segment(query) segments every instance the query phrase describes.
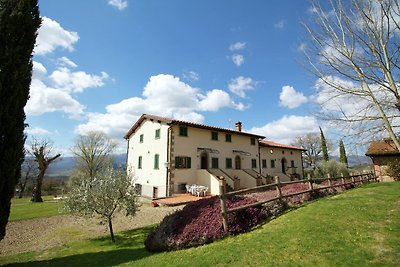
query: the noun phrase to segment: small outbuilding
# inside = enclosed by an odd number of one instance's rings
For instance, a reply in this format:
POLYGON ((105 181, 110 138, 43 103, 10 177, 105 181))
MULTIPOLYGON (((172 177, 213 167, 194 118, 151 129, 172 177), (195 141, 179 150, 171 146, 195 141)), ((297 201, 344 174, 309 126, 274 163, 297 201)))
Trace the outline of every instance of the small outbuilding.
POLYGON ((388 163, 400 158, 400 153, 391 139, 384 139, 386 140, 372 141, 365 155, 368 156, 372 159, 374 167, 375 174, 377 175, 379 181, 383 182, 390 181, 394 181, 394 179, 386 174, 386 170, 388 163))

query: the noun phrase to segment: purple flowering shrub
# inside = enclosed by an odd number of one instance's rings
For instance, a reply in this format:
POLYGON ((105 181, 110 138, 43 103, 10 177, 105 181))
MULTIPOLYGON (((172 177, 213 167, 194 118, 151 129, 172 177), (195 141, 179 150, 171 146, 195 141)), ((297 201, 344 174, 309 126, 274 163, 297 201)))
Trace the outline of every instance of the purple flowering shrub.
MULTIPOLYGON (((148 251, 165 251, 174 250, 196 246, 212 242, 225 236, 225 233, 223 229, 219 196, 199 200, 188 204, 181 210, 175 212, 165 217, 158 227, 150 233, 145 241, 145 246, 148 251)), ((265 219, 265 215, 262 211, 262 207, 254 207, 228 214, 229 228, 228 230, 229 234, 236 234, 244 232, 257 225, 265 219)), ((256 202, 256 200, 248 197, 235 197, 227 199, 227 208, 231 209, 235 207, 242 206, 256 202)))

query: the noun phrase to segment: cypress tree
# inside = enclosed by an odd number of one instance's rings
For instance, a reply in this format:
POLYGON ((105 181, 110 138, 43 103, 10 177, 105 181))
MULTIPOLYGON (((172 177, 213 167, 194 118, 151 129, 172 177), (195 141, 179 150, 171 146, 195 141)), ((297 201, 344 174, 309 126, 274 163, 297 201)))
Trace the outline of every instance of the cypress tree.
POLYGON ((322 160, 325 161, 329 161, 329 159, 327 147, 326 140, 322 130, 320 126, 320 134, 321 142, 322 156, 322 160))
POLYGON ((37 0, 0 0, 0 97, 1 101, 0 110, 0 240, 4 238, 6 225, 10 214, 11 199, 14 193, 15 187, 21 175, 21 165, 24 159, 24 145, 26 137, 24 134, 25 122, 25 117, 24 108, 28 99, 32 73, 32 54, 35 44, 37 35, 37 31, 40 26, 41 22, 37 0))
POLYGON ((348 162, 346 153, 345 148, 343 141, 344 140, 340 140, 339 146, 340 152, 340 162, 345 164, 346 166, 347 168, 348 166, 348 162))

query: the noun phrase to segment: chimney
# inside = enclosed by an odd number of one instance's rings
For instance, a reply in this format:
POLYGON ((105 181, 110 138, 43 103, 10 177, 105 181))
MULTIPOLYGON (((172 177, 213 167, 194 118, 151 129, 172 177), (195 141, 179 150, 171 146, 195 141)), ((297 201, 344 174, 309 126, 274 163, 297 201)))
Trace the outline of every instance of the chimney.
POLYGON ((236 131, 241 132, 242 130, 242 123, 239 121, 235 123, 236 131))

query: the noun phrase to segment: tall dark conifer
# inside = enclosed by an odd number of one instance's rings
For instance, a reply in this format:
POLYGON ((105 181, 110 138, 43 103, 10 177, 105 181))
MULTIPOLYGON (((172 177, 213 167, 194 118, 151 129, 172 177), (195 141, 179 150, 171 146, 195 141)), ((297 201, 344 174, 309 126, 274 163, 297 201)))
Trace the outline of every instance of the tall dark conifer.
POLYGON ((10 210, 10 201, 14 193, 14 189, 21 175, 21 165, 25 156, 24 149, 25 137, 24 133, 25 123, 25 117, 24 108, 28 99, 32 72, 32 54, 35 44, 37 35, 37 31, 41 23, 37 0, 0 0, 0 113, 0 240, 4 238, 5 234, 5 228, 8 221, 10 210))
POLYGON ((326 140, 323 132, 321 128, 320 127, 321 142, 322 156, 322 160, 325 161, 329 161, 329 158, 328 153, 326 140))
POLYGON ((340 140, 339 146, 340 152, 340 162, 345 164, 347 168, 348 166, 348 161, 343 140, 340 140))

